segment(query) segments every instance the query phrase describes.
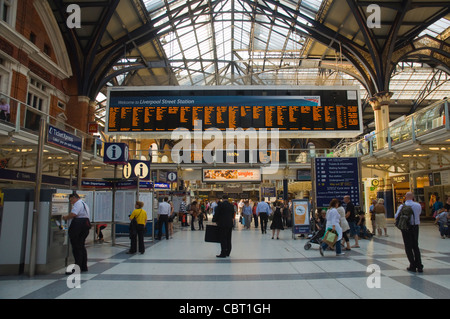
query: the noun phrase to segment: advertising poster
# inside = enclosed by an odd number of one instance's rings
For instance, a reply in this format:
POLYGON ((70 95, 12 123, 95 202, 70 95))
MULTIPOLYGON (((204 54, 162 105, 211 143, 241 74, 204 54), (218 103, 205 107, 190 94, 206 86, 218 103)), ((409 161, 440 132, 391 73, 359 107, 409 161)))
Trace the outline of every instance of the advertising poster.
POLYGON ((300 234, 309 233, 310 229, 310 225, 309 202, 308 200, 292 200, 293 225, 292 230, 294 234, 300 234))
POLYGON ((237 182, 235 181, 244 182, 257 182, 261 181, 261 172, 259 168, 257 169, 203 169, 202 176, 204 182, 219 182, 217 181, 226 182, 237 182))

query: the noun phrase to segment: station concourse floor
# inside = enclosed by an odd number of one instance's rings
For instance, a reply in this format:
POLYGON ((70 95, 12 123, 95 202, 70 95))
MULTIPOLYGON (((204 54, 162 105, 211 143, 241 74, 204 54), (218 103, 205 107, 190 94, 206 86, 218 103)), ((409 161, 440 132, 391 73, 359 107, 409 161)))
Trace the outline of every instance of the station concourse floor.
POLYGON ((81 288, 68 288, 64 269, 45 275, 0 276, 0 299, 190 299, 349 299, 368 298, 391 299, 431 299, 450 298, 450 239, 442 239, 436 226, 431 223, 421 223, 419 241, 424 267, 424 273, 411 273, 406 270, 408 263, 403 247, 401 234, 390 221, 388 225, 389 237, 377 236, 370 240, 360 239, 360 248, 354 248, 343 256, 335 256, 334 251, 325 251, 325 257, 320 256, 317 243, 308 250, 303 248, 308 239, 293 238, 290 228, 280 232, 280 240, 273 239, 270 228, 265 235, 258 229, 244 230, 241 224, 232 234, 232 255, 225 259, 215 258, 220 251, 219 244, 204 242, 204 231, 191 231, 189 227, 181 227, 176 223, 173 239, 149 242, 145 254, 128 255, 125 245, 97 244, 88 246, 89 272, 81 274, 81 288), (379 288, 368 288, 367 281, 372 272, 367 272, 367 267, 374 264, 380 266, 379 288))

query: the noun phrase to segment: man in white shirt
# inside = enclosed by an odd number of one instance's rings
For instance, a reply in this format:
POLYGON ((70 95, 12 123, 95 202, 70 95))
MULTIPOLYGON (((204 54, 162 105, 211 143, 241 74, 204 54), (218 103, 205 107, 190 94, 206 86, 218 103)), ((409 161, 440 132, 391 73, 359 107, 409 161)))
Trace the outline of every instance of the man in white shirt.
POLYGON ((261 230, 263 234, 268 232, 266 230, 267 227, 268 217, 272 211, 268 204, 269 203, 263 202, 265 201, 260 201, 257 206, 256 211, 256 213, 260 216, 261 230))
POLYGON ((411 206, 413 213, 411 217, 411 228, 407 230, 402 230, 402 235, 405 247, 405 251, 410 264, 407 270, 413 272, 423 272, 423 265, 421 259, 421 255, 418 243, 419 232, 420 216, 422 209, 420 204, 413 201, 414 197, 413 192, 409 192, 405 194, 405 203, 399 207, 394 217, 397 218, 403 206, 404 205, 411 206))
POLYGON ((72 205, 72 211, 67 215, 63 216, 64 221, 71 220, 68 233, 72 247, 72 250, 75 261, 75 264, 79 266, 81 271, 84 272, 88 270, 87 265, 87 251, 85 247, 85 240, 89 234, 89 230, 91 226, 89 221, 90 215, 90 211, 88 205, 81 200, 78 194, 74 193, 69 195, 69 200, 72 205))
POLYGON ((165 197, 162 202, 159 203, 158 214, 158 235, 157 239, 161 241, 162 233, 162 228, 163 222, 165 225, 165 229, 166 239, 169 240, 169 231, 168 226, 169 216, 171 212, 171 206, 168 202, 168 197, 165 197))

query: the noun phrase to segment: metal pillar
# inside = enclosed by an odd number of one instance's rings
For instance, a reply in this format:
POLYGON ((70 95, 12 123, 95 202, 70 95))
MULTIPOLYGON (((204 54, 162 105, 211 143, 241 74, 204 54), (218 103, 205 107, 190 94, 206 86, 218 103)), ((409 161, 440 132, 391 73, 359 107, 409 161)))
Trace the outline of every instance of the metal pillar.
POLYGON ((46 129, 46 119, 43 117, 41 117, 39 126, 38 147, 37 153, 36 172, 36 178, 34 196, 32 223, 31 246, 30 253, 29 276, 32 277, 35 275, 36 261, 37 239, 37 231, 40 201, 40 194, 42 179, 43 154, 45 137, 46 129))

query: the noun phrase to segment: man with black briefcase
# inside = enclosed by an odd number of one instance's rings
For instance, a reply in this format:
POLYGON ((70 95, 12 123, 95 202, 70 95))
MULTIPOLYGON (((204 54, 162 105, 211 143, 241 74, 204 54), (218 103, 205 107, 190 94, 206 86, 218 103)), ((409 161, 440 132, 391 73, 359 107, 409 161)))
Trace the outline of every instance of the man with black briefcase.
POLYGON ((228 201, 228 195, 223 195, 223 201, 219 203, 216 209, 216 213, 214 214, 213 221, 218 225, 219 238, 221 246, 221 251, 220 255, 215 256, 218 258, 224 258, 229 256, 231 251, 232 246, 231 242, 233 223, 234 210, 234 206, 228 201))

